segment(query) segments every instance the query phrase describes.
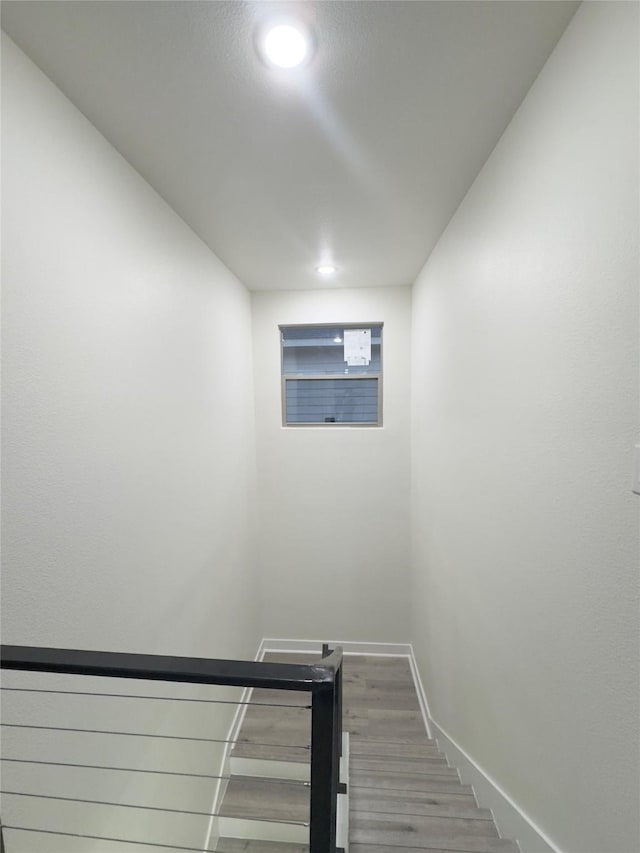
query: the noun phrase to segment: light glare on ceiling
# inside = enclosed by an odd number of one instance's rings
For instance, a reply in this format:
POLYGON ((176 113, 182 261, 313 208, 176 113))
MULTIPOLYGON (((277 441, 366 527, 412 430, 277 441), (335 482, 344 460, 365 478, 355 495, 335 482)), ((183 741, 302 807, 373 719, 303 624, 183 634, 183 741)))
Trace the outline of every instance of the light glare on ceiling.
POLYGON ((336 273, 337 269, 334 265, 330 264, 322 264, 316 267, 317 273, 323 276, 330 276, 336 273))
POLYGON ((282 24, 272 28, 265 36, 263 46, 266 58, 273 64, 282 68, 292 68, 301 64, 308 55, 310 44, 309 38, 300 28, 287 24, 282 24))

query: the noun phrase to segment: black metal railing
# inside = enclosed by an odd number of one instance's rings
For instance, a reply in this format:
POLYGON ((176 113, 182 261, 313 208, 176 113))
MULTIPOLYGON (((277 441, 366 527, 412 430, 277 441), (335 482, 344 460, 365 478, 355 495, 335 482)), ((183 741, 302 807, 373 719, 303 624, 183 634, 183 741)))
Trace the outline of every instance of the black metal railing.
MULTIPOLYGON (((323 645, 323 656, 317 663, 307 664, 208 659, 18 646, 1 646, 1 665, 3 669, 35 673, 47 673, 182 683, 189 684, 304 692, 311 694, 309 853, 336 853, 337 797, 340 789, 339 770, 342 739, 342 650, 338 648, 331 652, 323 645)), ((3 722, 3 726, 31 728, 56 728, 3 722)), ((13 826, 5 822, 5 829, 31 831, 29 827, 13 826)), ((43 690, 44 693, 74 693, 82 695, 82 691, 43 690)), ((0 841, 3 851, 5 842, 0 822, 0 841)), ((225 777, 209 774, 210 779, 221 779, 225 777)), ((139 698, 160 699, 165 697, 146 696, 139 698)), ((203 701, 195 698, 177 701, 203 701)), ((191 738, 195 740, 216 740, 208 738, 191 738)), ((112 695, 93 692, 87 695, 112 695)), ((61 796, 48 799, 66 799, 61 796)), ((56 731, 66 731, 60 726, 56 731)))

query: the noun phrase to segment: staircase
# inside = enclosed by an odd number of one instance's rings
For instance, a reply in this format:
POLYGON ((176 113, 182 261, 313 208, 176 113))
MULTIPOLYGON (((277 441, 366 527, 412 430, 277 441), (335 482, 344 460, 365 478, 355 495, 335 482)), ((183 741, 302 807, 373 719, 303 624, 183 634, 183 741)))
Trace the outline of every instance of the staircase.
MULTIPOLYGON (((3 685, 17 697, 34 696, 32 714, 20 714, 20 698, 10 722, 9 754, 1 758, 15 769, 6 795, 21 803, 33 798, 39 808, 14 808, 5 828, 23 851, 33 852, 47 836, 47 849, 83 853, 108 847, 201 850, 182 840, 183 825, 175 820, 178 815, 196 818, 210 837, 205 848, 218 853, 309 853, 310 804, 313 810, 311 837, 315 853, 327 853, 337 847, 353 853, 518 853, 517 843, 501 838, 489 811, 478 807, 474 794, 426 732, 407 657, 331 654, 318 667, 319 655, 271 654, 261 663, 32 647, 2 646, 2 670, 184 683, 234 687, 255 685, 248 703, 239 703, 244 715, 234 739, 212 740, 196 727, 192 737, 163 726, 154 731, 143 731, 144 702, 148 700, 219 703, 225 699, 151 694, 97 690, 85 692, 65 681, 59 691, 53 681, 3 685), (206 744, 234 744, 224 767, 212 776, 207 764, 200 770, 162 766, 160 743, 169 742, 171 757, 190 743, 198 757, 206 744), (216 800, 214 815, 189 797, 174 803, 171 793, 174 777, 204 780, 210 792, 212 779, 225 786, 216 800), (126 758, 127 765, 100 739, 130 737, 129 748, 147 738, 154 738, 153 763, 126 758), (69 718, 80 722, 75 728, 54 713, 52 694, 66 703, 82 699, 89 715, 73 712, 69 718), (117 838, 105 830, 108 812, 94 809, 127 810, 129 821, 117 838), (33 752, 34 733, 50 735, 49 746, 60 744, 62 752, 33 752), (62 791, 46 779, 43 770, 69 769, 62 791), (343 752, 338 786, 339 700, 342 680, 343 752), (153 789, 130 779, 122 790, 122 774, 152 774, 153 789), (103 781, 97 795, 91 796, 90 777, 108 770, 109 789, 103 781), (119 705, 133 700, 139 720, 127 724, 132 705, 119 705), (87 736, 95 740, 98 752, 86 754, 87 736), (313 704, 313 765, 311 760, 311 700, 313 704), (153 839, 144 837, 149 824, 155 833, 153 839), (338 787, 337 834, 335 824, 336 787, 338 787), (30 847, 28 835, 40 834, 30 847), (84 808, 86 820, 76 820, 84 808), (313 768, 313 797, 309 782, 313 768), (163 797, 148 801, 157 791, 163 797)), ((163 712, 160 722, 174 719, 163 712)))
MULTIPOLYGON (((353 853, 519 853, 517 843, 500 837, 490 811, 478 807, 472 788, 461 783, 458 771, 451 766, 435 742, 427 736, 407 658, 354 655, 345 657, 343 673, 343 727, 349 735, 349 851, 353 853)), ((254 689, 230 762, 231 777, 220 810, 218 853, 307 853, 308 794, 310 721, 307 695, 254 689)), ((294 663, 312 663, 318 655, 270 654, 264 660, 294 663)))

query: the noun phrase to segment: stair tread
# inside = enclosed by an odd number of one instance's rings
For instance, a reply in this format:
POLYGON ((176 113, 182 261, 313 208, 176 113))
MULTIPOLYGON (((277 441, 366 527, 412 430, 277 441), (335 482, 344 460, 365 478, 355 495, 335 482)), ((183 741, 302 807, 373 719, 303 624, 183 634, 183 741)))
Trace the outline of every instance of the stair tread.
POLYGON ((232 775, 227 788, 219 813, 223 817, 302 823, 309 822, 309 787, 299 782, 268 779, 259 777, 232 775))
POLYGON ((422 837, 413 833, 409 833, 405 836, 401 833, 394 834, 385 833, 376 830, 370 833, 355 833, 350 835, 350 848, 352 852, 368 850, 377 853, 388 851, 395 853, 412 853, 416 851, 437 851, 437 853, 521 853, 517 843, 506 839, 460 835, 437 836, 426 834, 422 837))
POLYGON ((250 695, 249 701, 250 705, 264 705, 293 706, 302 708, 311 706, 311 697, 309 692, 305 691, 285 691, 276 689, 260 688, 253 688, 250 695))
POLYGON ((398 790, 441 793, 454 793, 472 795, 472 789, 470 785, 465 785, 457 779, 429 774, 390 773, 366 771, 356 771, 351 774, 351 785, 363 788, 374 788, 380 790, 398 790))
POLYGON ((457 769, 449 766, 445 759, 437 760, 411 760, 406 758, 394 759, 390 757, 376 758, 362 758, 358 756, 350 756, 350 767, 352 772, 363 770, 394 773, 398 772, 416 774, 426 774, 447 776, 455 778, 459 778, 457 769))
POLYGON ((476 805, 475 798, 471 795, 445 794, 431 794, 423 792, 391 791, 379 791, 374 789, 362 788, 352 785, 349 790, 350 800, 350 808, 352 812, 376 812, 381 814, 410 815, 422 815, 464 817, 493 821, 493 815, 489 809, 481 809, 476 805))
POLYGON ((288 707, 278 708, 266 708, 249 705, 242 726, 239 741, 244 743, 251 742, 262 743, 308 745, 310 743, 311 721, 310 712, 288 707))
POLYGON ((411 743, 417 738, 420 743, 425 743, 426 733, 424 722, 419 711, 397 709, 371 708, 356 706, 344 707, 344 728, 355 737, 370 740, 396 741, 402 743, 411 743))
POLYGON ((420 737, 411 743, 403 743, 391 741, 367 740, 360 737, 350 736, 350 752, 352 756, 365 757, 383 757, 387 756, 393 759, 400 758, 423 759, 436 758, 446 760, 445 754, 439 750, 435 743, 426 738, 420 737))
POLYGON ((399 710, 410 711, 420 714, 419 704, 415 691, 404 691, 396 689, 378 690, 365 685, 361 687, 345 687, 343 694, 343 702, 345 710, 363 708, 370 709, 383 708, 387 710, 399 710))
POLYGON ((447 804, 465 807, 477 807, 475 796, 470 786, 464 786, 463 790, 443 791, 428 790, 424 787, 413 789, 383 788, 378 786, 362 785, 357 781, 351 780, 349 788, 350 795, 365 797, 376 795, 386 798, 394 798, 403 799, 408 803, 447 804))
POLYGON ((232 838, 220 838, 215 849, 217 853, 243 853, 244 850, 248 853, 280 853, 308 853, 309 849, 308 845, 286 842, 261 841, 257 840, 232 838))
POLYGON ((504 839, 495 839, 484 846, 475 844, 460 847, 440 846, 423 846, 376 843, 358 843, 350 842, 350 853, 520 853, 520 849, 515 842, 504 839))
POLYGON ((413 841, 420 837, 435 843, 436 839, 458 837, 499 838, 498 833, 492 821, 448 816, 389 814, 374 812, 362 812, 356 809, 351 816, 351 831, 354 836, 361 831, 366 831, 372 828, 379 832, 407 837, 413 841))
POLYGON ((450 820, 451 826, 436 822, 448 819, 432 818, 408 819, 402 815, 394 819, 384 815, 372 815, 362 816, 355 814, 352 819, 350 827, 350 839, 353 844, 362 843, 414 848, 422 844, 448 851, 473 851, 473 853, 502 853, 518 850, 513 842, 498 837, 493 824, 487 821, 450 820), (486 831, 486 826, 494 828, 494 834, 489 836, 486 831))
POLYGON ((240 758, 273 761, 280 761, 289 763, 306 764, 310 764, 310 750, 305 748, 288 747, 284 748, 276 748, 272 745, 261 743, 237 742, 231 753, 231 758, 240 758))

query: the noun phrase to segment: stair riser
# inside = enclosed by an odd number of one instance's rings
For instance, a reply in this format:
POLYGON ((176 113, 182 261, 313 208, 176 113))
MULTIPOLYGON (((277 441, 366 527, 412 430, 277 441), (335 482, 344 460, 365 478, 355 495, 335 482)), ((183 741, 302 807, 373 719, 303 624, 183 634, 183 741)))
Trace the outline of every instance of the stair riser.
POLYGON ((236 775, 310 782, 310 763, 303 764, 262 759, 242 758, 232 758, 230 760, 231 775, 236 775))
POLYGON ((219 822, 219 833, 221 837, 270 841, 294 842, 308 845, 309 835, 308 827, 281 823, 256 820, 246 820, 238 818, 220 817, 219 822))

